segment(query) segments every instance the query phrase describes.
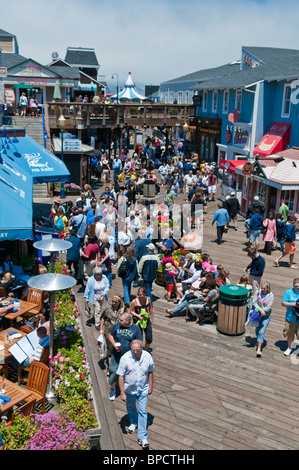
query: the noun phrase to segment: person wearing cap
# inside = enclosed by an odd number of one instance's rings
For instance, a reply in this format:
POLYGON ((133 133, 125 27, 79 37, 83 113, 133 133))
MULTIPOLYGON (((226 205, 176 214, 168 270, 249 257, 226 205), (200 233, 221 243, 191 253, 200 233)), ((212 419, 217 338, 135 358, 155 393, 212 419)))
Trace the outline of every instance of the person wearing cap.
POLYGON ((165 288, 166 292, 165 296, 166 300, 170 301, 171 300, 171 296, 176 290, 176 284, 175 277, 177 276, 178 272, 174 267, 172 263, 171 264, 170 262, 165 264, 164 270, 165 288))
POLYGON ((95 325, 96 329, 100 329, 100 325, 101 317, 100 315, 102 308, 105 297, 107 300, 107 295, 109 291, 109 282, 106 276, 102 272, 102 267, 96 266, 93 270, 93 275, 89 279, 86 285, 84 293, 85 305, 85 313, 89 320, 90 321, 94 316, 95 325))
POLYGON ((116 155, 114 160, 113 161, 113 178, 115 181, 117 180, 117 176, 122 172, 123 166, 122 168, 122 163, 119 157, 119 155, 116 155))
POLYGON ((161 263, 159 257, 154 253, 155 247, 153 243, 150 243, 147 247, 147 254, 142 257, 138 265, 138 273, 140 277, 142 277, 146 291, 146 295, 152 300, 152 293, 151 295, 152 285, 153 281, 156 279, 157 271, 159 268, 161 263))
POLYGON ((61 206, 60 200, 59 198, 55 198, 51 207, 51 216, 53 219, 54 221, 54 217, 57 215, 58 209, 60 209, 61 208, 65 214, 65 210, 64 208, 62 204, 61 206))
POLYGON ((231 192, 230 197, 227 201, 228 211, 230 219, 234 224, 234 225, 236 232, 238 228, 237 223, 237 217, 239 213, 240 209, 240 204, 238 199, 236 196, 235 192, 231 192))
POLYGON ((265 211, 265 207, 263 203, 260 200, 258 195, 254 196, 254 200, 250 205, 248 208, 246 215, 246 219, 248 219, 255 213, 253 212, 257 212, 263 215, 265 211))
POLYGON ((107 183, 109 181, 110 177, 110 175, 111 169, 109 165, 109 162, 105 157, 102 161, 102 174, 104 178, 104 182, 107 183))

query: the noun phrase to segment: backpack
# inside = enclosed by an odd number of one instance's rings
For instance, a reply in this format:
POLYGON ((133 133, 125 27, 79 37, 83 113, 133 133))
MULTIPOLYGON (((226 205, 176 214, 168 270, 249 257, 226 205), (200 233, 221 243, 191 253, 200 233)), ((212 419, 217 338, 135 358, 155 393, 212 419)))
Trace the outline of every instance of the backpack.
POLYGON ((64 225, 62 217, 58 217, 55 222, 55 229, 60 232, 64 230, 64 225))
POLYGON ((126 277, 128 270, 128 263, 126 258, 124 256, 118 268, 118 273, 119 277, 124 278, 126 277))

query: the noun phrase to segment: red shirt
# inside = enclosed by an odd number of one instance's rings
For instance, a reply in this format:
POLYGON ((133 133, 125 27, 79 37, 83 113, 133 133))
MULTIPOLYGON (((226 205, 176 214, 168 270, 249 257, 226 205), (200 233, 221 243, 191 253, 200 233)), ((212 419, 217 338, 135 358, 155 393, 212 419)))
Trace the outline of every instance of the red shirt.
POLYGON ((87 246, 84 250, 84 254, 88 256, 88 260, 90 261, 95 260, 98 253, 100 252, 99 247, 97 243, 91 243, 87 245, 87 246))

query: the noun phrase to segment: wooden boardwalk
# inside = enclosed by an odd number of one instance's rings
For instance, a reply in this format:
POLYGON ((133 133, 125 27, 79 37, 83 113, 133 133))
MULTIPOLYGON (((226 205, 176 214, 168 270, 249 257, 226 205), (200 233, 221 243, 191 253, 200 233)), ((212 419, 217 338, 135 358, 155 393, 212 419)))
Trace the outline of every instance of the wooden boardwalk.
MULTIPOLYGON (((153 354, 156 370, 154 376, 154 391, 148 401, 148 436, 151 450, 181 450, 186 451, 203 450, 299 450, 299 418, 298 407, 299 386, 297 379, 299 365, 295 355, 286 357, 282 354, 287 344, 282 334, 286 309, 281 306, 281 299, 285 290, 291 287, 297 272, 288 268, 287 260, 277 269, 272 262, 279 255, 276 250, 271 256, 263 255, 266 260, 264 279, 269 281, 275 296, 272 318, 266 333, 266 344, 261 360, 255 357, 255 333, 250 329, 240 336, 227 336, 218 332, 215 325, 199 326, 193 322, 185 322, 185 313, 171 319, 165 311, 172 305, 164 300, 164 288, 155 285, 153 293, 158 299, 154 301, 153 354)), ((118 396, 114 402, 108 400, 109 389, 106 374, 96 349, 96 339, 99 333, 93 326, 87 327, 82 313, 82 327, 98 411, 102 428, 101 446, 103 450, 114 449, 138 450, 137 435, 127 433, 128 420, 125 405, 118 396)), ((216 228, 210 225, 218 200, 208 204, 208 213, 205 217, 203 252, 210 253, 214 264, 220 263, 229 270, 231 283, 235 284, 250 260, 242 249, 246 240, 242 217, 239 218, 239 231, 231 229, 224 236, 224 243, 220 245, 215 244, 216 228)), ((115 277, 109 296, 122 292, 121 280, 115 277)), ((79 310, 83 311, 83 293, 76 293, 79 310)), ((132 295, 136 295, 137 289, 132 288, 132 295)))

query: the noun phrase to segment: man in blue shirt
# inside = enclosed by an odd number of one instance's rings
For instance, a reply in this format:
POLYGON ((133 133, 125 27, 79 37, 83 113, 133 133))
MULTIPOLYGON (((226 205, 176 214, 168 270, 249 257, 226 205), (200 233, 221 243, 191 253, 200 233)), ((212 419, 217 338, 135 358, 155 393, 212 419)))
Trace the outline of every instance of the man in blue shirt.
POLYGON ((254 247, 252 247, 248 249, 248 255, 252 260, 250 264, 244 269, 245 273, 249 271, 249 281, 253 288, 253 294, 257 288, 260 287, 261 283, 261 279, 265 268, 265 260, 254 247))
POLYGON ((282 306, 286 307, 285 326, 283 332, 284 336, 287 338, 288 348, 285 350, 284 355, 287 356, 292 353, 292 344, 296 335, 297 339, 299 339, 299 308, 297 312, 296 302, 299 301, 299 278, 295 278, 293 281, 293 288, 287 290, 284 294, 282 300, 282 306))
POLYGON ((116 394, 117 372, 119 364, 121 358, 126 352, 130 351, 132 341, 137 339, 141 341, 142 339, 142 334, 140 328, 132 322, 132 317, 129 312, 125 312, 120 314, 118 322, 114 324, 108 336, 108 340, 109 340, 112 346, 112 350, 111 359, 109 370, 110 374, 109 379, 110 391, 109 398, 111 401, 115 400, 116 394), (118 343, 120 343, 120 347, 118 347, 118 343))
POLYGON ((218 210, 215 213, 212 222, 212 227, 216 221, 217 231, 217 244, 221 244, 222 242, 222 238, 224 231, 226 225, 229 224, 229 218, 228 211, 224 208, 223 207, 223 203, 219 202, 218 206, 218 210))
POLYGON ((249 240, 250 244, 254 244, 257 251, 259 248, 259 240, 263 223, 263 215, 256 210, 253 214, 250 219, 249 226, 249 240))
POLYGON ((122 163, 119 157, 119 155, 116 155, 114 160, 113 161, 113 177, 114 181, 117 181, 117 177, 122 171, 122 163))
POLYGON ((138 426, 138 444, 145 450, 149 450, 149 444, 147 438, 147 413, 146 409, 147 405, 148 397, 152 393, 153 387, 153 373, 155 369, 154 363, 151 354, 142 349, 141 341, 133 340, 131 343, 131 350, 121 357, 117 373, 119 377, 119 385, 121 398, 126 404, 127 410, 131 423, 128 429, 128 433, 133 433, 138 426), (136 407, 136 400, 138 405, 138 413, 136 407))
POLYGON ((70 234, 71 236, 66 240, 72 244, 72 246, 71 247, 67 249, 67 265, 69 270, 71 271, 71 267, 73 266, 75 273, 76 278, 78 281, 78 263, 80 256, 80 241, 78 237, 77 238, 77 234, 76 230, 71 230, 70 234))
POLYGON ((296 221, 296 216, 288 216, 287 222, 284 226, 283 230, 284 246, 284 250, 282 254, 274 261, 275 266, 279 267, 279 263, 282 258, 289 254, 289 267, 292 269, 297 269, 297 266, 294 266, 293 261, 294 263, 294 258, 296 251, 296 233, 295 229, 296 221))

